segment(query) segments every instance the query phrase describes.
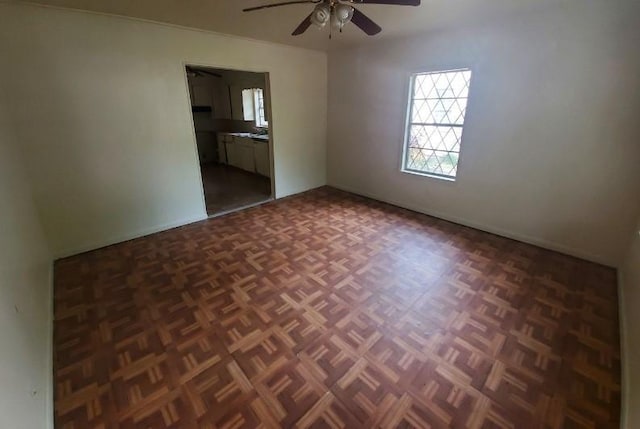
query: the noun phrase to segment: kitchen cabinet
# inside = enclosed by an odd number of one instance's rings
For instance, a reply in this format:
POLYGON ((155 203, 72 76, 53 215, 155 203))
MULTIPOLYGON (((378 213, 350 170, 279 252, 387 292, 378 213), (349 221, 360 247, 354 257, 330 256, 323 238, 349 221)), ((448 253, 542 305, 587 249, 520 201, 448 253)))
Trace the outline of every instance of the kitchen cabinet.
POLYGON ((268 141, 257 141, 252 138, 224 133, 219 133, 218 136, 219 147, 226 149, 226 159, 224 154, 220 153, 219 158, 222 162, 234 167, 239 168, 252 173, 257 173, 266 177, 270 177, 271 166, 269 152, 269 146, 268 141))
POLYGON ((233 136, 232 141, 226 143, 228 162, 229 165, 242 169, 249 172, 255 172, 255 159, 253 143, 251 139, 243 137, 239 137, 233 136))
POLYGON ((230 88, 226 85, 222 79, 217 79, 214 83, 212 88, 213 94, 213 117, 217 119, 232 119, 231 109, 230 88))
POLYGON ((232 119, 232 110, 230 88, 221 78, 201 78, 194 78, 189 80, 189 86, 191 102, 192 106, 207 107, 211 107, 211 117, 218 119, 232 119))
POLYGON ((191 88, 190 94, 191 96, 192 105, 197 106, 207 106, 211 107, 213 105, 212 100, 212 95, 211 88, 206 81, 199 81, 190 84, 191 88))
POLYGON ((256 172, 261 175, 268 177, 270 177, 269 147, 267 142, 254 142, 254 152, 255 158, 256 172))
POLYGON ((240 144, 239 149, 240 149, 241 167, 243 170, 254 173, 255 171, 255 157, 253 144, 240 144))
POLYGON ((231 141, 227 141, 225 144, 226 148, 228 165, 235 166, 233 167, 241 168, 242 161, 239 146, 234 143, 236 142, 231 141))
POLYGON ((252 139, 247 137, 233 136, 233 140, 234 148, 237 154, 237 164, 231 164, 237 167, 249 172, 255 172, 255 159, 253 143, 252 139))

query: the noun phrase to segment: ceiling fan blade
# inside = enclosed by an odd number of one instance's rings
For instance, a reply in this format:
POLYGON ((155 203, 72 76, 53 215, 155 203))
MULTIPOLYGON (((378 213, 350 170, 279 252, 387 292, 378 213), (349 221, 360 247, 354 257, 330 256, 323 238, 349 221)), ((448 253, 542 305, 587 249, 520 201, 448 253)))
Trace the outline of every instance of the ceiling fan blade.
POLYGON ((311 17, 313 15, 309 14, 311 15, 307 16, 293 32, 292 35, 295 36, 303 34, 311 25, 312 24, 311 17))
POLYGON ((410 6, 418 6, 421 4, 421 0, 351 0, 352 3, 357 4, 378 4, 389 5, 410 6))
POLYGON ((354 8, 353 16, 351 22, 364 31, 367 35, 371 36, 377 34, 381 32, 381 27, 374 22, 360 11, 354 8))
POLYGON ((295 1, 290 1, 271 4, 253 7, 243 9, 243 12, 247 12, 265 9, 290 5, 297 4, 318 3, 322 0, 293 0, 295 1))
POLYGON ((214 77, 221 78, 223 76, 217 73, 204 70, 199 70, 200 73, 206 74, 214 77))
POLYGON ((197 76, 201 76, 205 74, 219 78, 222 78, 222 75, 218 73, 206 70, 194 68, 189 66, 186 66, 186 68, 187 72, 191 73, 197 76))

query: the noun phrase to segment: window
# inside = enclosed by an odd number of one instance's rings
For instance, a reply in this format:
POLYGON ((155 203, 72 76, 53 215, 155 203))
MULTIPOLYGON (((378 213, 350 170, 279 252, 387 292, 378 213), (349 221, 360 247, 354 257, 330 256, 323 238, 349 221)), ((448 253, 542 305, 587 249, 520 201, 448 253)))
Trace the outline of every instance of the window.
POLYGON ((258 88, 254 88, 252 89, 245 89, 242 91, 243 107, 243 115, 245 121, 254 121, 257 127, 268 127, 268 122, 266 119, 264 99, 264 93, 262 89, 258 88))
POLYGON ((264 94, 262 89, 257 89, 254 94, 255 98, 255 104, 257 108, 256 115, 257 120, 256 121, 256 125, 259 127, 268 127, 268 122, 266 118, 265 111, 264 98, 264 94))
POLYGON ((419 73, 411 75, 409 109, 405 139, 402 171, 430 175, 443 178, 452 179, 456 177, 471 75, 471 71, 467 69, 437 72, 419 73))

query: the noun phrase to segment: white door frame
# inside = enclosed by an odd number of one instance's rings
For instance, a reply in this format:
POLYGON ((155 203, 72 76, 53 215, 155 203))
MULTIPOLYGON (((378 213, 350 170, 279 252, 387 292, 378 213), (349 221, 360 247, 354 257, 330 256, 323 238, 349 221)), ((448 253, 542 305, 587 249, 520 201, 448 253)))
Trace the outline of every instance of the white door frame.
MULTIPOLYGON (((191 125, 193 149, 195 165, 197 169, 200 182, 202 201, 202 208, 206 216, 211 217, 207 212, 204 185, 200 165, 197 143, 197 139, 193 114, 192 110, 191 99, 188 76, 186 70, 187 66, 206 68, 239 72, 246 72, 260 74, 264 75, 265 83, 264 96, 267 119, 269 126, 269 139, 268 143, 271 190, 269 201, 275 200, 276 190, 274 152, 273 121, 271 96, 270 73, 261 70, 241 69, 230 66, 206 64, 193 61, 182 61, 182 68, 184 79, 186 98, 191 125)), ((241 207, 236 210, 244 209, 248 207, 241 207)))

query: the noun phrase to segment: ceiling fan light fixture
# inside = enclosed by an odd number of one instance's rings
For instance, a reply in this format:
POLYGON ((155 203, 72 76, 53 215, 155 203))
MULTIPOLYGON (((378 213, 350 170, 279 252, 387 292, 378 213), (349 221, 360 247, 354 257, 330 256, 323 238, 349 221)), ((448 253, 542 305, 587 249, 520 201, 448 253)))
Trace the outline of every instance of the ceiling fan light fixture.
POLYGON ((327 4, 323 3, 317 5, 314 9, 311 15, 310 19, 313 24, 320 28, 323 28, 331 18, 331 7, 327 4))
POLYGON ((344 4, 340 3, 335 6, 334 10, 334 14, 340 22, 344 24, 348 23, 352 17, 354 12, 354 8, 348 4, 344 4))
MULTIPOLYGON (((422 0, 280 0, 275 3, 267 4, 243 9, 244 12, 248 12, 265 9, 301 4, 315 4, 314 9, 298 26, 291 34, 295 36, 301 35, 307 31, 312 24, 320 28, 324 28, 330 22, 330 29, 335 29, 341 31, 344 25, 350 22, 352 23, 366 34, 372 36, 379 34, 383 29, 359 10, 355 8, 351 5, 372 4, 402 6, 419 6, 422 0)), ((331 38, 331 31, 328 37, 331 38)))
POLYGON ((332 30, 341 31, 344 25, 344 24, 334 12, 331 16, 331 20, 330 21, 332 30))
POLYGON ((341 31, 345 24, 349 22, 353 16, 354 8, 348 5, 344 4, 339 4, 334 6, 331 16, 331 28, 337 31, 341 31))

